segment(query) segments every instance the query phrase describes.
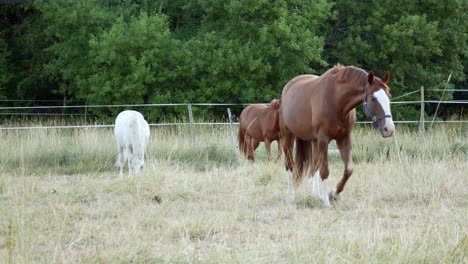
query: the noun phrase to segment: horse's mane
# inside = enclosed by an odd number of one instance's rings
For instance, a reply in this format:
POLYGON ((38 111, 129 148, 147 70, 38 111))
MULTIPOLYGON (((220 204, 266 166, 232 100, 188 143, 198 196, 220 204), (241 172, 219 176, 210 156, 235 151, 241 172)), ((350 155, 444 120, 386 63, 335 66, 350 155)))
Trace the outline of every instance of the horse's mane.
POLYGON ((329 70, 323 74, 330 78, 337 80, 335 81, 342 82, 352 82, 357 84, 364 85, 367 80, 367 72, 359 68, 352 66, 346 66, 339 64, 337 64, 329 70))
MULTIPOLYGON (((327 77, 335 80, 339 82, 350 82, 355 83, 359 85, 366 85, 368 73, 362 69, 352 66, 345 66, 338 63, 338 64, 331 68, 322 75, 323 77, 327 77)), ((373 79, 378 82, 382 86, 389 92, 389 88, 388 85, 378 78, 373 79)))

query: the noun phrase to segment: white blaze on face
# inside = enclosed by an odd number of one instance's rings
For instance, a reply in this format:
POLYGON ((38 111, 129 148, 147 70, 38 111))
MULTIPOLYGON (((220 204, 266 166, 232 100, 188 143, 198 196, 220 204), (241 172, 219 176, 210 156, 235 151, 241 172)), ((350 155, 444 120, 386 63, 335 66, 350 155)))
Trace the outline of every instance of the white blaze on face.
POLYGON ((385 115, 391 115, 390 106, 390 102, 389 98, 383 88, 382 88, 375 92, 374 93, 374 97, 377 98, 377 99, 381 106, 384 111, 385 115))
MULTIPOLYGON (((374 91, 374 96, 380 104, 383 110, 385 115, 389 115, 391 116, 390 104, 390 100, 387 94, 383 88, 382 88, 375 92, 374 91)), ((386 117, 385 120, 384 132, 384 136, 389 136, 393 134, 394 130, 394 124, 392 118, 391 118, 386 117)))

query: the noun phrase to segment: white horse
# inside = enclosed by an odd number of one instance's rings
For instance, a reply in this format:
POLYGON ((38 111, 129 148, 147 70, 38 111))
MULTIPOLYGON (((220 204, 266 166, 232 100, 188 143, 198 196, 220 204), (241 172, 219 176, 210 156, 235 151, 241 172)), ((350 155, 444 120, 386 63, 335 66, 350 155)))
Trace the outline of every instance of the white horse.
POLYGON ((150 130, 147 122, 141 113, 131 110, 127 110, 120 113, 116 118, 114 132, 116 138, 118 150, 118 158, 117 163, 120 168, 120 177, 123 177, 123 168, 126 161, 128 160, 129 176, 138 175, 143 167, 144 163, 145 150, 149 140, 150 130))

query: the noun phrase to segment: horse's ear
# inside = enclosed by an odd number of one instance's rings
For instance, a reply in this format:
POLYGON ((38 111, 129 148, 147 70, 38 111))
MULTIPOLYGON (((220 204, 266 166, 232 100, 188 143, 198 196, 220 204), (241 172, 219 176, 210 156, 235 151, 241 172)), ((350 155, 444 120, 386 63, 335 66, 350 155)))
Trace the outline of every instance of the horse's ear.
POLYGON ((274 109, 279 109, 280 105, 280 101, 276 99, 273 99, 270 104, 273 108, 274 109))
POLYGON ((374 75, 372 71, 369 71, 368 74, 368 83, 371 84, 372 84, 372 83, 374 79, 374 75))
POLYGON ((387 84, 388 84, 389 78, 390 78, 390 74, 387 70, 386 73, 385 73, 383 78, 382 81, 387 84))

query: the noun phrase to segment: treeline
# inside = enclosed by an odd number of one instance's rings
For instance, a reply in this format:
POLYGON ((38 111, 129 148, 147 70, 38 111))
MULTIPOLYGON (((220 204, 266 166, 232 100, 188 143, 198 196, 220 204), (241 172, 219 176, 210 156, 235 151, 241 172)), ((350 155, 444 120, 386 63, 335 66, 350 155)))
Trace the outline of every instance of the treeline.
MULTIPOLYGON (((234 103, 267 102, 272 98, 278 98, 285 83, 295 76, 303 73, 320 74, 337 63, 356 66, 373 71, 380 77, 388 69, 391 73, 391 85, 393 98, 424 86, 433 89, 444 88, 448 75, 453 74, 448 88, 467 88, 468 59, 467 39, 468 31, 468 2, 464 0, 435 1, 431 0, 414 1, 398 0, 366 1, 342 0, 238 0, 234 1, 206 0, 88 0, 84 1, 64 0, 50 0, 1 5, 0 66, 0 99, 58 99, 70 103, 82 100, 92 104, 179 103, 227 102, 234 103)), ((419 116, 418 105, 394 108, 395 119, 413 119, 419 116)), ((165 109, 145 109, 147 115, 154 119, 162 115, 177 115, 177 110, 165 109)), ((93 113, 102 117, 113 113, 108 109, 93 109, 93 113)), ((426 99, 439 99, 440 93, 426 92, 426 99)), ((450 99, 454 96, 467 99, 468 95, 447 93, 444 99, 450 99)), ((404 99, 419 100, 419 94, 414 94, 404 99)), ((205 115, 212 116, 218 114, 213 110, 206 110, 205 115)), ((428 112, 434 111, 435 106, 428 106, 428 112)))

